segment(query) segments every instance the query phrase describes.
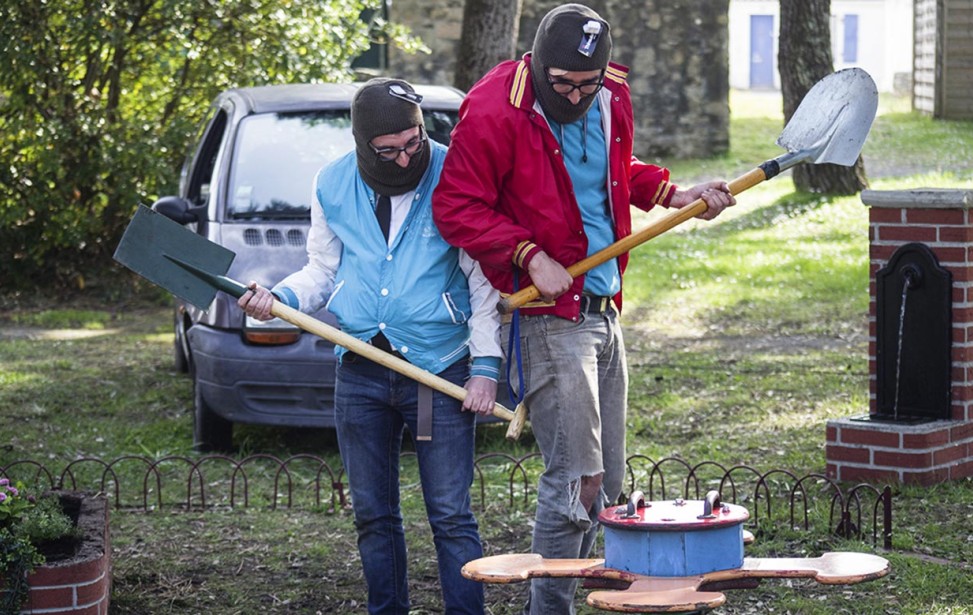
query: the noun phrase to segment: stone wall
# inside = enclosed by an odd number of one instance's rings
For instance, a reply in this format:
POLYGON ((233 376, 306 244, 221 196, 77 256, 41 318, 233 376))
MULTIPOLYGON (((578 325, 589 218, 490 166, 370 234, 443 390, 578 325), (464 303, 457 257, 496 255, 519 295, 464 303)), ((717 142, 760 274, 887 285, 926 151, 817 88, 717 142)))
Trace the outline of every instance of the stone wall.
POLYGON ((396 49, 390 49, 388 54, 389 74, 414 82, 438 85, 452 85, 459 42, 461 37, 464 0, 394 0, 389 8, 389 19, 394 22, 404 24, 430 48, 431 53, 406 54, 396 49))
MULTIPOLYGON (((646 160, 665 163, 665 159, 710 156, 725 152, 729 148, 728 67, 728 0, 600 0, 587 3, 612 24, 613 60, 630 67, 629 79, 636 116, 635 153, 646 160)), ((394 50, 389 51, 389 72, 417 82, 451 86, 462 25, 463 0, 437 0, 433 2, 414 0, 396 0, 390 7, 389 19, 408 26, 432 50, 431 54, 408 55, 394 50)), ((537 25, 545 13, 562 2, 525 0, 520 23, 517 57, 530 50, 537 25)))

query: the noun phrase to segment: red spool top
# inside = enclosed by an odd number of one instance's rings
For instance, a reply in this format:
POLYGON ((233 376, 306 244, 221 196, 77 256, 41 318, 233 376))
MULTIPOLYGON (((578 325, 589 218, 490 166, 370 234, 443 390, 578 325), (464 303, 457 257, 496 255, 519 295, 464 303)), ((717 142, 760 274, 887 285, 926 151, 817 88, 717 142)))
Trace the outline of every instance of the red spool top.
POLYGON ((710 492, 705 500, 674 500, 646 502, 641 497, 641 492, 635 492, 627 505, 609 507, 602 511, 598 517, 600 523, 613 528, 632 530, 688 531, 715 529, 740 524, 749 519, 749 511, 742 506, 721 503, 717 492, 710 492))

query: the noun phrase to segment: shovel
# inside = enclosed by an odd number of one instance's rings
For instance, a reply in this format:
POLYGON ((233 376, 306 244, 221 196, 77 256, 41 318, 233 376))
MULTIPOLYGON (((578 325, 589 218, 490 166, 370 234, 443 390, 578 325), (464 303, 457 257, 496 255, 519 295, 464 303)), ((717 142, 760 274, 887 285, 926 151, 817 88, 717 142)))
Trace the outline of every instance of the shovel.
MULTIPOLYGON (((239 299, 247 290, 247 286, 225 276, 235 256, 233 252, 206 239, 144 206, 140 206, 127 228, 114 254, 114 259, 141 276, 203 310, 207 310, 219 290, 239 299)), ((428 372, 301 312, 275 300, 271 310, 272 314, 302 329, 350 350, 368 359, 461 401, 466 398, 466 389, 428 372)), ((494 404, 493 415, 510 422, 505 436, 512 440, 518 439, 526 420, 526 408, 521 402, 514 413, 500 404, 494 404)))
MULTIPOLYGON (((730 193, 736 195, 796 165, 807 162, 814 164, 830 163, 851 167, 857 160, 876 113, 878 98, 877 87, 868 73, 858 68, 849 68, 835 72, 823 78, 810 89, 776 141, 788 152, 766 162, 728 183, 730 193)), ((653 224, 614 243, 567 268, 569 275, 576 277, 628 251, 670 229, 706 211, 707 205, 701 198, 686 206, 671 210, 653 224)), ((541 296, 536 287, 532 285, 501 299, 497 309, 506 314, 541 296)))

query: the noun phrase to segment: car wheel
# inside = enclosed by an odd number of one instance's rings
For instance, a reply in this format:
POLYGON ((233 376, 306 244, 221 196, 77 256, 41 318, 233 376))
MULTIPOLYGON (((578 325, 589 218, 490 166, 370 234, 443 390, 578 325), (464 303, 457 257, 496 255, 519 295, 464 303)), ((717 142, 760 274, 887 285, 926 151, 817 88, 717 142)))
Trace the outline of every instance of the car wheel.
POLYGON ((190 373, 190 358, 183 325, 177 312, 175 317, 173 351, 174 367, 178 373, 190 373))
POLYGON ((194 397, 194 449, 199 452, 230 452, 232 448, 232 423, 219 415, 208 406, 203 397, 196 386, 194 397))

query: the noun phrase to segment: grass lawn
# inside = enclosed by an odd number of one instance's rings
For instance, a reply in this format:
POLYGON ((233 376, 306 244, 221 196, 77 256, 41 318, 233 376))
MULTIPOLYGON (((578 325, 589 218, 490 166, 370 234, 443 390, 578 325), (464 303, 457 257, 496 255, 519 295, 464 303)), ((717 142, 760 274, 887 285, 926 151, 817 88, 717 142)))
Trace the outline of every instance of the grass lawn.
MULTIPOLYGON (((787 174, 740 195, 738 205, 713 223, 691 221, 634 250, 626 279, 626 306, 623 318, 630 370, 629 453, 656 460, 674 457, 693 464, 711 460, 727 466, 745 464, 765 472, 778 467, 800 475, 824 471, 825 421, 868 412, 867 334, 868 272, 867 209, 858 197, 834 198, 796 194, 787 174)), ((113 511, 113 614, 362 613, 364 594, 350 512, 330 509, 328 476, 322 507, 307 486, 314 478, 314 464, 295 467, 295 503, 289 509, 283 496, 274 497, 275 464, 257 462, 247 469, 248 506, 231 507, 233 473, 206 465, 206 481, 189 482, 181 469, 148 486, 151 512, 142 512, 143 467, 134 462, 117 466, 124 510, 113 511), (181 510, 187 489, 209 493, 210 510, 181 510), (152 503, 161 490, 165 495, 161 509, 152 503)), ((191 449, 191 383, 172 368, 170 313, 160 293, 146 289, 122 306, 83 297, 68 304, 4 297, 0 338, 0 468, 29 459, 57 473, 77 459, 92 457, 108 460, 125 457, 201 459, 191 449)), ((757 589, 730 591, 720 613, 840 613, 967 614, 973 612, 973 481, 965 480, 927 488, 894 486, 893 551, 878 551, 893 564, 889 577, 856 586, 824 586, 811 581, 765 581, 757 589)), ((936 122, 910 113, 907 99, 885 98, 863 154, 873 190, 929 187, 973 188, 973 122, 936 122)), ((673 162, 673 180, 686 184, 711 177, 733 177, 782 152, 773 142, 782 127, 779 95, 732 92, 732 152, 715 159, 673 162)), ((485 464, 485 505, 477 510, 485 549, 489 554, 528 551, 533 505, 519 497, 510 505, 510 464, 500 458, 485 464)), ((405 457, 403 487, 414 613, 441 613, 434 553, 411 458, 405 457)), ((762 557, 813 556, 833 550, 876 551, 870 543, 840 541, 827 530, 827 500, 813 500, 811 530, 793 530, 782 514, 762 523, 748 554, 762 557)), ((308 452, 340 472, 336 443, 331 432, 242 427, 237 430, 238 458, 265 453, 281 459, 308 452)), ((478 431, 478 452, 522 457, 536 450, 530 437, 508 444, 498 424, 478 431)), ((491 614, 519 613, 526 585, 486 586, 491 614)), ((78 471, 81 487, 98 487, 104 469, 78 471)), ((34 465, 15 469, 20 478, 45 483, 34 465)), ((637 216, 636 229, 650 223, 655 212, 637 216)), ((579 591, 579 613, 603 613, 584 605, 579 591)))

